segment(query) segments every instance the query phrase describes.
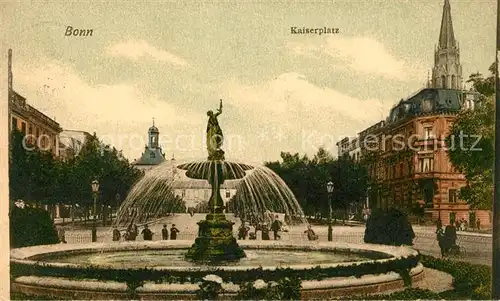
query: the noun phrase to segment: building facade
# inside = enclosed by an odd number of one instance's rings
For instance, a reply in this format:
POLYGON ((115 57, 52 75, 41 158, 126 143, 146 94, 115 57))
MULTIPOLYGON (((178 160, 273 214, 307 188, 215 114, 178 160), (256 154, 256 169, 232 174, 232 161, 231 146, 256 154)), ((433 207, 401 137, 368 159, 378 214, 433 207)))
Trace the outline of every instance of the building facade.
POLYGON ((26 98, 17 93, 13 88, 12 57, 12 50, 9 49, 8 54, 8 95, 9 101, 8 105, 9 127, 9 133, 13 130, 18 130, 27 136, 28 141, 42 150, 49 151, 57 158, 59 155, 59 135, 62 131, 61 126, 53 119, 47 116, 26 102, 26 98))
POLYGON ((453 167, 449 160, 446 149, 445 140, 457 115, 461 110, 474 109, 474 104, 482 99, 478 92, 461 90, 462 70, 459 59, 459 48, 454 36, 451 18, 451 10, 449 0, 445 0, 438 46, 435 52, 435 65, 433 69, 432 81, 428 82, 427 88, 421 89, 408 98, 402 100, 392 108, 386 120, 377 123, 361 132, 353 139, 344 139, 339 142, 339 156, 346 155, 353 157, 353 143, 359 145, 362 161, 369 171, 370 187, 368 193, 368 205, 373 208, 383 208, 396 207, 408 212, 418 205, 423 205, 427 216, 433 220, 441 219, 444 225, 463 218, 472 226, 477 225, 477 220, 482 227, 489 227, 491 223, 491 212, 483 210, 471 210, 466 203, 458 198, 458 191, 467 184, 465 177, 453 167))

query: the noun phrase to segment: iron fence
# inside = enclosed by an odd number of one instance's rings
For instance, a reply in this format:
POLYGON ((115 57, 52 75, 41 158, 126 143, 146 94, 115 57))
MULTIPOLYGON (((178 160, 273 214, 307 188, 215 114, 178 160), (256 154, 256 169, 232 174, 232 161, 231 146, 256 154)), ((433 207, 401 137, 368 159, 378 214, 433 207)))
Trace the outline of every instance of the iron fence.
MULTIPOLYGON (((457 234, 457 244, 465 248, 469 254, 482 254, 491 253, 491 237, 467 235, 457 234)), ((439 248, 435 234, 431 232, 417 232, 413 242, 416 249, 431 250, 439 250, 439 248)), ((334 233, 333 238, 333 242, 338 242, 358 244, 363 243, 364 232, 344 232, 342 233, 334 233)), ((67 243, 75 244, 92 243, 91 230, 74 232, 66 231, 65 239, 67 243)), ((303 242, 308 241, 307 234, 299 232, 280 232, 280 240, 292 242, 303 242)), ((195 240, 198 234, 198 231, 183 231, 177 234, 177 240, 195 240)), ((97 233, 97 242, 112 242, 112 233, 108 231, 97 233)), ((318 241, 327 241, 327 233, 318 233, 318 241)), ((163 240, 160 233, 153 234, 153 241, 163 240)), ((257 240, 262 240, 260 230, 257 236, 257 240)), ((136 241, 143 241, 142 236, 138 235, 136 241)), ((271 231, 269 239, 274 240, 273 234, 271 231)), ((238 234, 236 230, 233 234, 236 238, 238 234)), ((125 239, 122 236, 121 240, 125 239)))

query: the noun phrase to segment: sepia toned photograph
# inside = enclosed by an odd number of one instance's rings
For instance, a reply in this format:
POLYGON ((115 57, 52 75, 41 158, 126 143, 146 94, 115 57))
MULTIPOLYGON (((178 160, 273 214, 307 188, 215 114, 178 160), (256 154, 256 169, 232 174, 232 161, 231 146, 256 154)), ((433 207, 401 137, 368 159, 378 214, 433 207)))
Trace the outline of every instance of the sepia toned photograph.
POLYGON ((0 213, 2 253, 0 291, 1 300, 500 300, 500 109, 498 54, 500 50, 500 0, 160 1, 4 1, 0 1, 1 102, 0 213))

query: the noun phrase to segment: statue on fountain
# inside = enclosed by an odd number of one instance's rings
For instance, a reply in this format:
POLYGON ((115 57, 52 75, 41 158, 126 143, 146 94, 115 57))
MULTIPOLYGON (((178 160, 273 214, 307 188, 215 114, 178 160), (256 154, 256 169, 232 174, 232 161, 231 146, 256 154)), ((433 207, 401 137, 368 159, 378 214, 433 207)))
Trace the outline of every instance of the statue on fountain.
POLYGON ((219 125, 217 117, 222 113, 222 100, 221 98, 219 108, 215 114, 212 110, 208 110, 207 114, 209 118, 207 125, 207 133, 206 137, 208 156, 208 160, 224 160, 224 152, 221 148, 223 141, 223 135, 221 127, 219 125))
POLYGON ((237 260, 246 256, 244 252, 239 246, 233 234, 233 227, 234 223, 226 219, 224 212, 224 202, 220 194, 220 189, 227 175, 224 174, 224 152, 221 148, 223 140, 223 134, 218 122, 217 118, 222 112, 222 101, 221 99, 219 108, 215 114, 211 111, 206 112, 209 117, 207 128, 207 146, 209 166, 209 170, 207 179, 211 185, 212 191, 209 201, 209 212, 204 220, 198 222, 199 228, 198 236, 186 255, 186 258, 198 261, 228 261, 237 260))

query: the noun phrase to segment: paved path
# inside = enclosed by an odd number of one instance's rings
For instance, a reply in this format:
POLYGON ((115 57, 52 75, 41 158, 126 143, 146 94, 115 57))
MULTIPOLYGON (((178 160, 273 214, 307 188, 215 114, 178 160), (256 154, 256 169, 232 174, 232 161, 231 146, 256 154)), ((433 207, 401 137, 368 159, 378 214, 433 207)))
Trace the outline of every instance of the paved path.
MULTIPOLYGON (((475 234, 458 232, 457 244, 461 246, 465 251, 465 255, 457 259, 473 263, 491 265, 491 235, 487 234, 475 234)), ((177 239, 190 239, 194 240, 198 232, 198 227, 197 222, 206 216, 203 214, 196 214, 192 217, 187 214, 179 214, 158 221, 149 227, 155 234, 152 239, 156 240, 161 239, 161 229, 163 224, 167 224, 170 229, 171 224, 175 224, 180 231, 177 239)), ((414 226, 414 231, 416 235, 414 242, 414 248, 427 255, 440 256, 440 251, 438 246, 433 228, 431 227, 414 226)), ((364 230, 364 226, 333 226, 333 242, 363 243, 364 230)), ((66 240, 70 243, 87 243, 91 242, 91 235, 90 230, 82 229, 66 231, 66 240)), ((304 234, 305 226, 291 226, 288 232, 281 233, 282 240, 293 241, 307 241, 306 235, 304 234)), ((98 227, 98 242, 111 241, 111 227, 98 227)), ((313 228, 321 241, 327 241, 327 226, 314 226, 313 228)), ((235 224, 233 229, 236 231, 239 226, 239 220, 234 219, 235 224)), ((143 240, 139 236, 137 240, 143 240)))

